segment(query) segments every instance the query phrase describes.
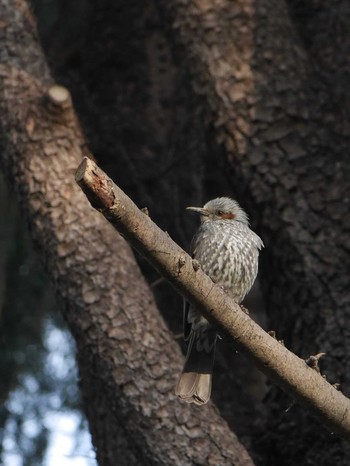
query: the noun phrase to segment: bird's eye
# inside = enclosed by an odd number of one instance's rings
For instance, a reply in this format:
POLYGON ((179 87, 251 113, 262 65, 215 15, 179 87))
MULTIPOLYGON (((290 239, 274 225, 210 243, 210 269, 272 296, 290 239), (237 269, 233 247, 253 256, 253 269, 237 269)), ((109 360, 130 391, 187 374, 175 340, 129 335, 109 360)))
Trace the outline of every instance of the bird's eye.
POLYGON ((217 213, 218 216, 222 216, 224 212, 222 210, 218 210, 217 213))

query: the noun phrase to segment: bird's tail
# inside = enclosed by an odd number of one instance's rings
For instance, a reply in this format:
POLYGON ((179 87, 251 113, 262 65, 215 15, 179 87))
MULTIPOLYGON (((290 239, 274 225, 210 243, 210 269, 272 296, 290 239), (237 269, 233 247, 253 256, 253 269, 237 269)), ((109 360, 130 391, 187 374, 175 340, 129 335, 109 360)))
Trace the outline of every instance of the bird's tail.
POLYGON ((215 331, 207 327, 206 329, 200 329, 191 332, 189 344, 185 364, 178 383, 175 392, 181 399, 189 403, 193 403, 200 405, 207 403, 210 399, 212 383, 212 377, 216 340, 217 336, 215 331))

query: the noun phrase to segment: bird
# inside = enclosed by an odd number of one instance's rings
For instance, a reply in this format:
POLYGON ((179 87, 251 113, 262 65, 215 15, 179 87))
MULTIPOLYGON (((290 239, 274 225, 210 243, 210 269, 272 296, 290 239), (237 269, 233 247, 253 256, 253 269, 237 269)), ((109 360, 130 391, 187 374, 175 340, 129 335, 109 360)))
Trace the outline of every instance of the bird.
MULTIPOLYGON (((240 304, 253 285, 258 272, 258 262, 259 252, 264 245, 260 237, 250 229, 248 216, 236 201, 228 197, 220 197, 209 201, 202 207, 187 207, 187 209, 200 214, 200 225, 191 242, 190 251, 193 259, 198 261, 203 271, 225 290, 236 303, 240 304)), ((178 397, 186 402, 201 405, 208 402, 211 395, 213 370, 215 349, 218 336, 217 329, 195 308, 185 301, 183 324, 184 338, 189 341, 185 363, 176 388, 175 392, 178 397)))

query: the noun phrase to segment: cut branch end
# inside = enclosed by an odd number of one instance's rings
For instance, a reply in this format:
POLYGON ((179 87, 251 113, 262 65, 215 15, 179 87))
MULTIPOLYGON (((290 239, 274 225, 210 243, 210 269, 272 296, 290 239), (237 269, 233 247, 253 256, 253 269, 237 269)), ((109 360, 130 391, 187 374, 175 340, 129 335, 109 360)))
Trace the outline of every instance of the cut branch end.
POLYGON ((115 197, 112 184, 110 180, 103 171, 98 168, 88 157, 84 157, 76 171, 75 180, 81 188, 94 208, 100 210, 110 209, 114 203, 115 197))
POLYGON ((69 93, 68 89, 62 86, 58 85, 54 85, 49 88, 47 94, 51 103, 55 104, 57 106, 65 106, 71 102, 70 91, 69 93))

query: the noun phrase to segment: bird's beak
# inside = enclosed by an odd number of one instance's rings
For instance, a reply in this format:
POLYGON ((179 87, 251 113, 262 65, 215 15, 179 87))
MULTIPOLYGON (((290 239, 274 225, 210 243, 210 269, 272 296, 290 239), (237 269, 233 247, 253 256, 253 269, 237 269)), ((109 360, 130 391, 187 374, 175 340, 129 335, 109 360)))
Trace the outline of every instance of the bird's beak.
POLYGON ((196 207, 186 207, 187 210, 190 210, 198 213, 204 216, 209 216, 209 213, 207 209, 196 207))

